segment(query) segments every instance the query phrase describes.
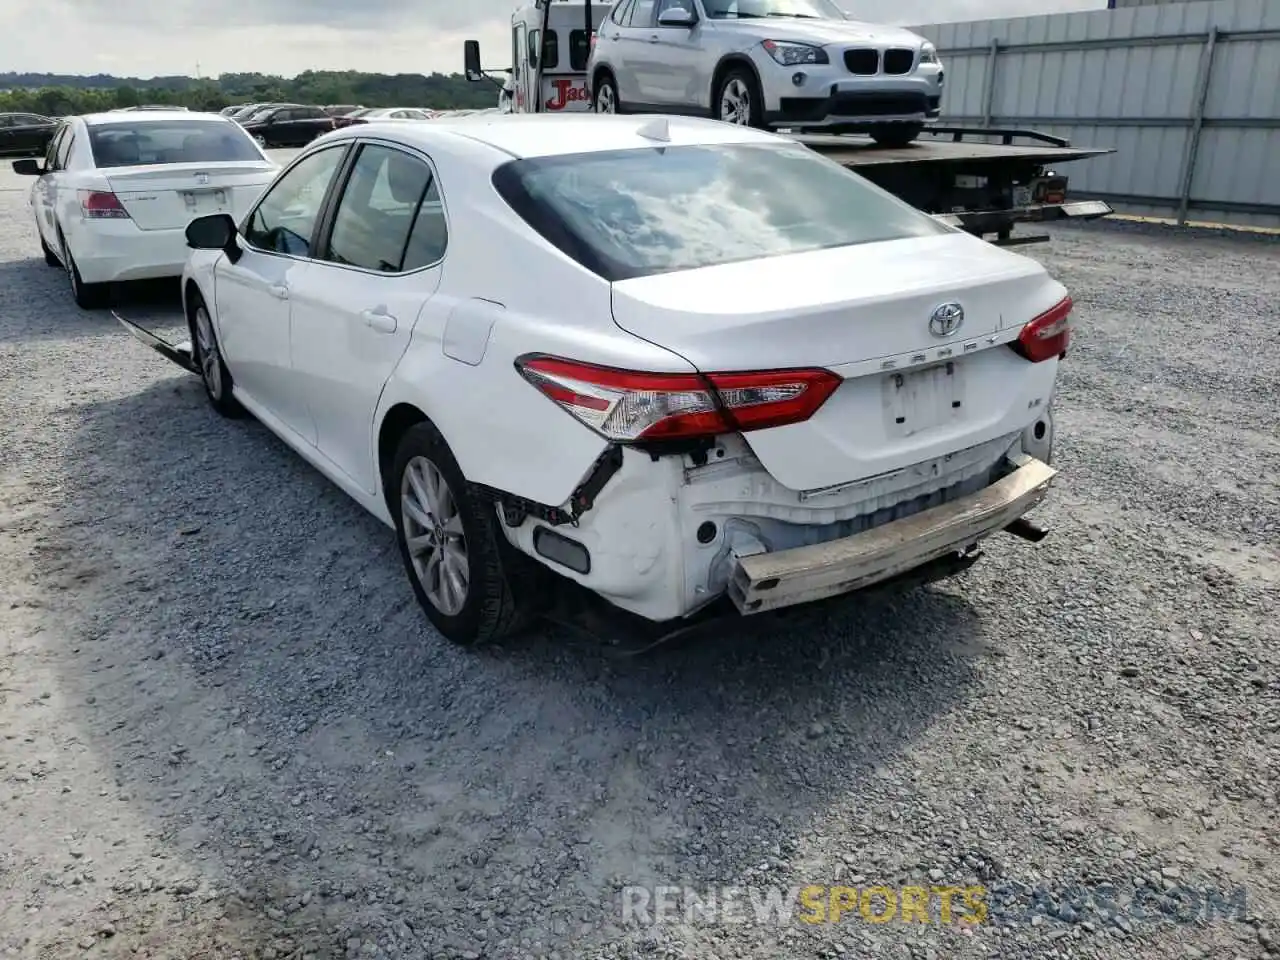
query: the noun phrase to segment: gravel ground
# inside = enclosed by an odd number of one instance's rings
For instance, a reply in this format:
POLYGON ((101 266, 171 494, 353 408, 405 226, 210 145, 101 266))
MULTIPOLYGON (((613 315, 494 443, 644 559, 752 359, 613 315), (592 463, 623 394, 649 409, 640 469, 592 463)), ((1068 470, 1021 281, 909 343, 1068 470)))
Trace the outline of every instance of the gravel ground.
MULTIPOLYGON (((0 183, 0 882, 0 951, 12 956, 558 958, 1028 957, 1253 958, 1278 955, 1280 697, 1280 378, 1275 342, 1280 244, 1111 224, 1059 230, 1041 256, 1077 296, 1079 338, 1064 371, 1059 412, 1060 486, 1038 516, 1054 533, 1039 546, 1005 537, 963 578, 917 591, 896 592, 623 662, 550 631, 482 653, 459 652, 436 638, 418 613, 389 535, 257 424, 221 421, 207 409, 197 382, 129 338, 108 316, 77 311, 61 274, 41 262, 23 184, 6 175, 0 183), (857 910, 840 924, 709 922, 695 915, 646 926, 622 919, 625 885, 984 887, 985 923, 868 922, 857 910), (1219 913, 1185 901, 1190 889, 1223 897, 1219 913)), ((173 302, 158 294, 128 308, 161 326, 173 324, 173 302)))

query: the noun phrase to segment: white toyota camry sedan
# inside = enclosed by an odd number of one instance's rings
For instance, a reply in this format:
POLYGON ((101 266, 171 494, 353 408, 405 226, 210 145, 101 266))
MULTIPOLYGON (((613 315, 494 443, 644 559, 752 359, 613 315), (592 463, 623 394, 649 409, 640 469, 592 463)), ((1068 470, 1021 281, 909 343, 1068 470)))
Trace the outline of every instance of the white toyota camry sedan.
POLYGON ((104 306, 112 283, 180 276, 187 259, 184 229, 194 217, 221 212, 242 216, 280 169, 237 124, 218 115, 169 110, 133 110, 65 118, 55 133, 44 160, 19 160, 12 165, 16 173, 38 177, 31 191, 31 202, 46 263, 65 268, 76 304, 87 309, 104 306))
POLYGON ((183 296, 193 338, 192 357, 214 409, 232 418, 250 412, 396 533, 413 590, 440 633, 463 645, 502 636, 537 612, 557 574, 650 621, 680 623, 715 600, 746 615, 836 595, 974 553, 977 542, 1004 529, 1034 540, 1043 532, 1023 516, 1049 488, 1055 379, 1070 336, 1068 292, 1037 263, 942 224, 795 142, 764 132, 706 120, 582 115, 490 117, 348 128, 319 138, 285 168, 247 217, 213 216, 192 221, 183 296))

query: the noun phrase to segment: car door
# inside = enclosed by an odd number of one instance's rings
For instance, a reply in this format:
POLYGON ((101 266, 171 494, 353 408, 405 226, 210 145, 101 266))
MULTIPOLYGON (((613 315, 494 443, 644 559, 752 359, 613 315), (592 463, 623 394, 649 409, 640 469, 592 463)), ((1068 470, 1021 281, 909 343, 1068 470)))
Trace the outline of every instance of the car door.
POLYGON ((695 0, 657 0, 653 32, 654 41, 649 47, 654 63, 652 71, 645 74, 646 81, 652 83, 654 101, 677 111, 688 113, 697 111, 707 99, 711 81, 710 71, 715 64, 707 65, 707 52, 704 40, 706 19, 700 17, 695 0), (697 25, 691 27, 664 26, 656 22, 663 12, 677 7, 699 17, 697 25))
POLYGON ((654 98, 655 79, 650 75, 658 68, 655 51, 654 22, 657 0, 635 0, 619 29, 618 46, 622 65, 615 76, 618 87, 618 95, 624 106, 631 108, 641 108, 658 105, 654 98))
POLYGON ((296 145, 302 146, 307 144, 320 135, 333 129, 333 120, 318 108, 304 108, 297 109, 295 128, 296 145))
POLYGON ((32 189, 32 205, 35 210, 42 238, 54 250, 61 251, 61 241, 58 235, 57 209, 64 191, 61 186, 67 159, 74 137, 73 124, 65 123, 50 143, 44 162, 44 174, 38 178, 32 189))
POLYGON ((238 244, 243 253, 235 262, 224 255, 214 268, 214 289, 217 332, 224 359, 236 383, 252 403, 264 409, 301 438, 314 446, 315 434, 306 400, 290 367, 291 289, 309 266, 323 207, 350 145, 337 144, 303 156, 276 179, 240 226, 238 244))
POLYGON ((0 114, 0 155, 15 153, 20 151, 19 135, 16 115, 8 114, 0 114))
POLYGON ((366 492, 376 493, 377 476, 373 417, 383 389, 408 346, 419 314, 438 287, 448 239, 445 212, 432 166, 425 157, 398 146, 371 140, 360 145, 341 193, 334 202, 322 248, 322 259, 309 267, 293 291, 292 358, 295 372, 308 399, 320 453, 366 492))
POLYGON ((25 155, 37 155, 43 152, 44 145, 44 138, 47 134, 50 125, 48 119, 32 115, 26 115, 20 114, 13 117, 14 125, 13 132, 16 149, 25 155))

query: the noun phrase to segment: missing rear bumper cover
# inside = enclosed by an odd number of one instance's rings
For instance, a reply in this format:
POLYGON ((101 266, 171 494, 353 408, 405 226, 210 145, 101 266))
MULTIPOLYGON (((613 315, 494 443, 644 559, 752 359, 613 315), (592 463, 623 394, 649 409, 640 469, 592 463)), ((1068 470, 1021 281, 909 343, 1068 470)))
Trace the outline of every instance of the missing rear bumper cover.
POLYGON ((620 446, 610 446, 595 461, 585 480, 571 494, 566 507, 559 507, 543 504, 489 487, 479 486, 480 491, 498 503, 502 509, 504 521, 511 527, 519 527, 527 517, 533 517, 553 526, 568 525, 577 526, 579 519, 593 507, 596 500, 610 480, 621 469, 623 462, 623 452, 620 446))

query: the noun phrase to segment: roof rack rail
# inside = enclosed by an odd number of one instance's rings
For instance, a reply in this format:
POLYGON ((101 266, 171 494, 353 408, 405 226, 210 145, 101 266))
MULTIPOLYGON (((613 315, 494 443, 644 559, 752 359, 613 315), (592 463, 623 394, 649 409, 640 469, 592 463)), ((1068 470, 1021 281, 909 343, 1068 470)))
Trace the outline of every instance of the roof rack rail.
POLYGON ((948 136, 955 142, 960 142, 966 137, 999 137, 1004 145, 1011 145, 1014 137, 1021 137, 1068 149, 1071 145, 1069 139, 1037 131, 986 127, 956 127, 936 125, 926 125, 921 135, 948 136))

